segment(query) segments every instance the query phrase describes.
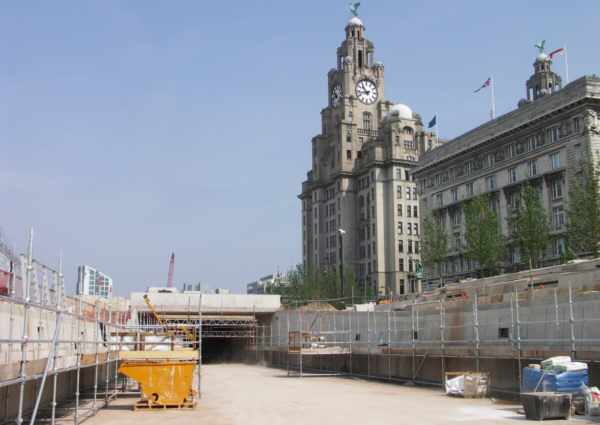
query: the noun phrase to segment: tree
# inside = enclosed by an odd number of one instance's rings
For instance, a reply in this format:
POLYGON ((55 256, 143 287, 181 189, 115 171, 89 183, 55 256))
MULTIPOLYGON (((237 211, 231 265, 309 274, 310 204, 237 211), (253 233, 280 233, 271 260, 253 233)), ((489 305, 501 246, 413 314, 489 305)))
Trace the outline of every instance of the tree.
POLYGON ((463 206, 466 228, 464 238, 465 242, 464 253, 467 257, 479 264, 481 272, 481 278, 485 277, 485 269, 491 270, 493 266, 503 259, 505 252, 505 239, 500 232, 498 215, 489 207, 489 195, 479 195, 474 198, 467 204, 463 206))
MULTIPOLYGON (((325 272, 318 267, 311 264, 306 267, 302 264, 298 264, 293 268, 289 270, 286 276, 285 284, 279 286, 278 292, 272 291, 268 293, 277 293, 281 295, 283 305, 287 307, 295 307, 303 303, 316 300, 322 300, 327 301, 340 308, 341 288, 341 282, 340 275, 335 269, 330 269, 325 272)), ((344 280, 345 296, 347 300, 353 293, 357 298, 362 295, 372 297, 372 292, 370 286, 367 287, 359 286, 356 274, 352 267, 344 267, 344 280)))
POLYGON ((421 237, 421 260, 427 267, 433 269, 438 275, 440 279, 440 287, 442 283, 443 268, 449 249, 449 235, 444 225, 435 216, 430 216, 424 219, 423 225, 423 229, 421 237))
POLYGON ((599 180, 600 176, 600 172, 598 164, 588 160, 580 162, 580 167, 576 176, 569 181, 570 186, 569 195, 569 206, 567 210, 568 222, 568 231, 570 240, 577 252, 592 253, 594 257, 598 257, 600 253, 598 244, 600 240, 600 185, 599 180))
POLYGON ((508 217, 507 218, 511 232, 510 236, 513 242, 519 247, 521 258, 528 259, 532 268, 537 268, 539 258, 545 253, 550 241, 550 225, 547 213, 542 203, 540 194, 527 182, 523 190, 522 199, 518 201, 511 211, 509 206, 508 217))

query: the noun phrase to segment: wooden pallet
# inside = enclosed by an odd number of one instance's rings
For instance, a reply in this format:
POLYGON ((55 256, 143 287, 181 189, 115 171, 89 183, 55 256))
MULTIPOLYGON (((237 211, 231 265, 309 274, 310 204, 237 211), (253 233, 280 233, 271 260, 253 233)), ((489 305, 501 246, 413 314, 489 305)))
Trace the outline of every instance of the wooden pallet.
POLYGON ((165 405, 148 403, 147 401, 141 401, 137 402, 134 406, 134 411, 143 410, 195 410, 197 402, 194 398, 181 404, 165 405))

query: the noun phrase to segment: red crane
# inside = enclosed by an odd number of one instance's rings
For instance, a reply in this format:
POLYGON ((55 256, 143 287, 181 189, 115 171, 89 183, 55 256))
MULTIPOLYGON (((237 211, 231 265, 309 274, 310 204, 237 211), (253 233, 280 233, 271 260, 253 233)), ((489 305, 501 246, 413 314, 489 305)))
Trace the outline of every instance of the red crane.
POLYGON ((169 270, 168 277, 167 287, 169 288, 172 287, 172 280, 174 268, 174 256, 175 256, 174 252, 173 252, 171 257, 169 270))

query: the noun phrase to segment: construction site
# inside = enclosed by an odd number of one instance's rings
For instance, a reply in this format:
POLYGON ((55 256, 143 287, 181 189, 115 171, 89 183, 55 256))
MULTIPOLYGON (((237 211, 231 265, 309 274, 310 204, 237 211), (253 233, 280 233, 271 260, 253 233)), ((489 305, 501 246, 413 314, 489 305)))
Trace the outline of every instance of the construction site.
MULTIPOLYGON (((432 292, 417 294, 386 304, 353 304, 350 299, 348 309, 339 311, 319 299, 283 311, 279 295, 246 295, 179 293, 171 288, 150 288, 145 292, 133 292, 129 298, 66 295, 61 260, 55 269, 33 259, 31 237, 28 254, 3 262, 0 289, 0 415, 1 423, 78 423, 97 415, 92 421, 101 420, 103 414, 160 410, 181 416, 182 422, 197 414, 209 423, 217 423, 208 412, 217 412, 208 404, 217 385, 229 385, 245 391, 256 407, 265 401, 251 389, 260 387, 259 379, 266 379, 274 397, 291 397, 301 404, 304 385, 301 378, 320 377, 322 384, 337 386, 329 391, 370 391, 375 400, 379 391, 370 386, 383 384, 382 403, 388 397, 410 398, 416 394, 447 398, 441 390, 452 374, 467 373, 485 377, 485 397, 518 401, 524 367, 552 356, 565 356, 587 365, 590 384, 600 382, 600 291, 599 260, 584 261, 450 285, 432 292), (206 389, 204 376, 216 384, 206 389), (244 375, 252 384, 243 384, 244 375)), ((303 393, 308 399, 323 389, 315 388, 303 393)), ((487 409, 480 401, 463 401, 478 408, 487 409)), ((442 403, 462 403, 456 398, 442 403)), ((233 396, 234 389, 220 389, 233 396)))

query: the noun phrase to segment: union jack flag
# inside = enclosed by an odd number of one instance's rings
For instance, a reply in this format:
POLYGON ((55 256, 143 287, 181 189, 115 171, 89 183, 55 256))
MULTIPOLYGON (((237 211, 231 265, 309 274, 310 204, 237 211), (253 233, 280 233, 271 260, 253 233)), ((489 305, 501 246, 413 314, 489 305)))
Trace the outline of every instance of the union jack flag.
POLYGON ((476 93, 482 89, 489 86, 490 85, 491 77, 487 79, 481 87, 474 91, 474 93, 476 93))

